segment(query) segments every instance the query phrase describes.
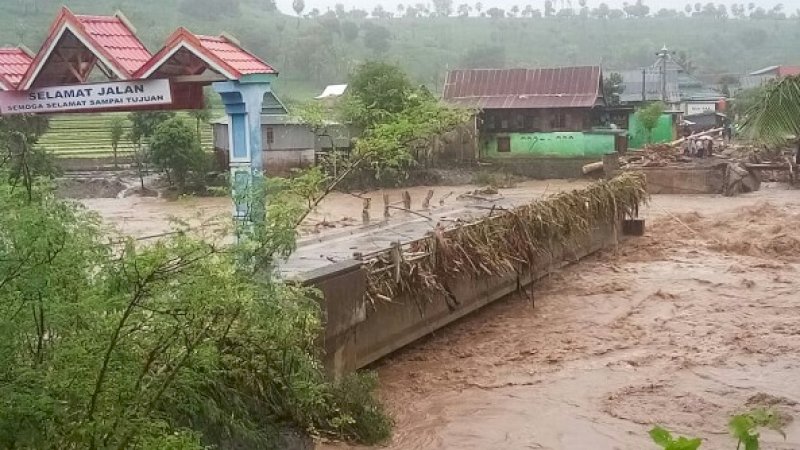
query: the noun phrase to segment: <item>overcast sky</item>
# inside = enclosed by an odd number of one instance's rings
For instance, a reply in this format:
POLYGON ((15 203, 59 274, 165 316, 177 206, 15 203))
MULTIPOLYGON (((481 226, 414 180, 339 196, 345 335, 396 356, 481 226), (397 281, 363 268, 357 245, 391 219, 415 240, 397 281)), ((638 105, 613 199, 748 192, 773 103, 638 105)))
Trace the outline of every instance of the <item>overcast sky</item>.
MULTIPOLYGON (((322 11, 329 8, 333 9, 335 4, 342 3, 349 9, 355 7, 371 11, 377 4, 381 4, 388 10, 393 11, 398 3, 409 4, 423 3, 428 4, 433 2, 426 0, 313 0, 305 0, 307 12, 316 7, 322 11)), ((729 5, 733 3, 742 3, 746 4, 751 1, 760 6, 771 7, 778 3, 783 3, 785 11, 792 12, 800 7, 800 0, 743 0, 739 1, 715 0, 715 4, 722 3, 729 5)), ((507 9, 514 5, 523 6, 529 4, 539 9, 543 9, 544 0, 482 0, 485 9, 496 6, 507 9)), ((682 9, 688 3, 695 4, 698 0, 644 0, 645 5, 651 6, 651 10, 665 7, 677 9, 682 9)), ((279 7, 284 13, 291 13, 293 0, 276 0, 279 7)), ((625 0, 605 0, 606 3, 613 7, 621 7, 625 0)), ((454 5, 465 3, 474 5, 477 0, 453 0, 454 5)), ((603 0, 587 0, 589 7, 594 7, 603 2, 603 0)), ((573 6, 577 8, 578 0, 572 0, 573 6)), ((561 0, 555 0, 556 8, 561 4, 561 0)), ((709 0, 700 0, 704 5, 709 0)), ((628 0, 631 4, 636 0, 628 0)), ((564 0, 565 5, 569 2, 564 0)))

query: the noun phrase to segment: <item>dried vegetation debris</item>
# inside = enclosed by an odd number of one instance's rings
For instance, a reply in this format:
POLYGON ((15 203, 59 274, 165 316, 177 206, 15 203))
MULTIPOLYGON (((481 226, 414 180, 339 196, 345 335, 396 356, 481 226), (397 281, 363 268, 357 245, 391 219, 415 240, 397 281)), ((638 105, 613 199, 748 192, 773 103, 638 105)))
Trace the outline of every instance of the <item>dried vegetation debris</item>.
POLYGON ((424 238, 380 254, 365 263, 368 284, 367 297, 370 302, 391 301, 404 294, 418 302, 422 299, 442 295, 448 303, 456 301, 448 283, 458 278, 502 275, 523 271, 535 265, 537 260, 589 237, 591 232, 599 226, 615 222, 625 217, 634 217, 638 215, 639 206, 647 200, 645 177, 637 173, 626 173, 612 180, 599 182, 584 189, 552 195, 547 199, 491 215, 462 226, 446 229, 441 226, 424 238))

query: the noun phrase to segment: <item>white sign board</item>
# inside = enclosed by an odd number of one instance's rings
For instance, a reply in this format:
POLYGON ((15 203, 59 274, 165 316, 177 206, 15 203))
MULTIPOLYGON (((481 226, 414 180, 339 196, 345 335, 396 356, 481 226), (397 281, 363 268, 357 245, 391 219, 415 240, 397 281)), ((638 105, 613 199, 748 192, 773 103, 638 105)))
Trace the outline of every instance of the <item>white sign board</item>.
POLYGON ((167 105, 172 103, 170 84, 169 80, 163 79, 145 80, 49 87, 24 91, 8 91, 0 92, 0 115, 35 113, 77 112, 104 109, 120 109, 146 106, 167 105))
POLYGON ((716 112, 716 103, 710 102, 703 102, 701 103, 686 103, 686 115, 693 115, 700 114, 708 112, 716 112))

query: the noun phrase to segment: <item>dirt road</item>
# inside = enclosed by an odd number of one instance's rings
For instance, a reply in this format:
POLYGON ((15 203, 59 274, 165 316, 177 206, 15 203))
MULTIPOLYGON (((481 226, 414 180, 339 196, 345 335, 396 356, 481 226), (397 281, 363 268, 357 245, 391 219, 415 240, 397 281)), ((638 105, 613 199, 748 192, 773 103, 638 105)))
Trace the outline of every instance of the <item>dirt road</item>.
MULTIPOLYGON (((567 269, 535 287, 536 308, 526 299, 511 298, 497 303, 380 363, 381 394, 397 421, 396 434, 388 449, 632 449, 655 449, 646 433, 656 423, 682 434, 705 438, 704 449, 733 449, 737 446, 727 434, 727 419, 735 412, 768 405, 800 420, 800 254, 800 194, 778 188, 732 199, 688 196, 654 198, 648 235, 567 269)), ((787 440, 772 432, 763 433, 767 449, 800 449, 800 423, 793 421, 787 425, 787 440)))

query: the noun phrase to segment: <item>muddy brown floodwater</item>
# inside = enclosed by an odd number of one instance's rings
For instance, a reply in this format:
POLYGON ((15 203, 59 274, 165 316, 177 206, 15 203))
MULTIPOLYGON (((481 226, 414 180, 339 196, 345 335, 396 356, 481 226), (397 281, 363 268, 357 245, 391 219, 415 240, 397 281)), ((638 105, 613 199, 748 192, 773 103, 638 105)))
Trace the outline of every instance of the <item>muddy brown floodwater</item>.
MULTIPOLYGON (((649 220, 646 237, 624 241, 617 249, 600 254, 551 276, 534 287, 535 308, 529 300, 512 297, 496 303, 377 364, 381 395, 396 422, 395 435, 387 449, 491 450, 495 449, 638 450, 655 448, 646 433, 656 423, 681 434, 704 437, 703 448, 731 450, 736 447, 727 433, 727 418, 739 411, 764 406, 773 407, 788 417, 800 415, 800 192, 767 185, 762 191, 735 198, 708 196, 655 196, 645 213, 649 220)), ((121 231, 138 237, 170 230, 168 218, 173 215, 194 224, 231 212, 229 199, 192 199, 172 201, 144 198, 83 200, 121 231)), ((326 201, 304 230, 306 234, 359 226, 361 199, 338 193, 326 201)), ((530 183, 502 193, 510 197, 533 198, 558 190, 580 187, 580 183, 530 183)), ((800 421, 790 421, 786 427, 787 439, 769 431, 763 434, 767 449, 800 449, 800 421)), ((456 197, 471 187, 435 188, 434 204, 447 195, 445 208, 458 208, 456 197)), ((339 444, 319 444, 322 450, 354 448, 339 444)), ((418 188, 411 195, 420 199, 428 188, 418 188)), ((388 192, 399 201, 400 190, 388 192)))
MULTIPOLYGON (((380 394, 396 420, 395 435, 388 449, 655 449, 646 433, 657 423, 678 433, 705 438, 703 448, 733 450, 736 445, 727 433, 727 422, 732 413, 763 406, 775 407, 782 415, 800 417, 800 192, 767 187, 766 191, 731 199, 708 196, 655 197, 649 211, 649 232, 644 236, 566 269, 535 286, 535 309, 528 299, 510 298, 496 303, 381 362, 376 368, 380 378, 380 394)), ((761 433, 767 449, 800 449, 800 425, 791 420, 786 427, 787 440, 772 432, 761 433)), ((321 449, 342 449, 354 447, 320 444, 321 449)))

